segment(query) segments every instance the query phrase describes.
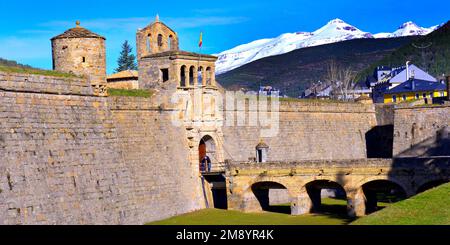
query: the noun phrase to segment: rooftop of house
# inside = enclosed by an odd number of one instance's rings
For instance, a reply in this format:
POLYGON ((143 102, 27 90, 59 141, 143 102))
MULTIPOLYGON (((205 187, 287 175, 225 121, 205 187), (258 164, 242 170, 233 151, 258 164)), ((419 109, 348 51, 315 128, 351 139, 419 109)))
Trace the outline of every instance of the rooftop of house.
POLYGON ((111 75, 107 77, 107 80, 122 79, 128 78, 132 79, 133 78, 137 79, 138 77, 138 71, 132 70, 127 70, 125 71, 119 72, 111 75))
POLYGON ((50 40, 60 39, 75 38, 98 38, 106 40, 104 37, 94 33, 80 26, 80 22, 78 20, 76 23, 76 27, 74 28, 72 28, 64 32, 64 33, 54 37, 50 40))
POLYGON ((409 80, 404 82, 392 89, 386 92, 386 94, 395 94, 400 93, 415 92, 436 91, 441 91, 446 89, 446 87, 445 83, 428 81, 416 79, 411 79, 409 80))

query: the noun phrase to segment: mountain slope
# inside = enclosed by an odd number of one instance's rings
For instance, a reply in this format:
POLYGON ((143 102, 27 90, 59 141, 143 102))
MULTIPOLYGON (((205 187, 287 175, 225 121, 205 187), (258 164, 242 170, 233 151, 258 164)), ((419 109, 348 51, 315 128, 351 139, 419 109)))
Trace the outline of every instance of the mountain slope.
POLYGON ((364 32, 353 26, 339 19, 334 19, 318 30, 313 32, 300 32, 283 34, 276 38, 257 40, 247 44, 241 45, 230 50, 225 51, 219 54, 216 64, 216 70, 217 74, 221 74, 262 58, 287 53, 297 49, 339 42, 347 40, 367 38, 387 38, 417 35, 425 35, 435 30, 437 26, 429 28, 423 28, 418 26, 412 22, 407 22, 402 25, 393 33, 381 33, 374 35, 368 32, 364 32))
POLYGON ((7 59, 0 58, 0 66, 6 67, 10 67, 25 68, 32 68, 32 67, 28 65, 24 65, 16 62, 16 61, 7 60, 7 59))
POLYGON ((414 64, 427 71, 432 75, 437 77, 443 74, 450 74, 450 21, 449 21, 437 30, 425 36, 421 37, 409 44, 403 46, 398 49, 384 58, 374 63, 358 75, 358 79, 363 79, 368 76, 371 75, 376 67, 381 65, 390 66, 400 66, 404 65, 406 61, 410 61, 414 64))
POLYGON ((258 90, 260 84, 265 85, 270 85, 280 89, 284 93, 290 96, 295 97, 299 96, 304 89, 312 83, 325 78, 327 73, 327 69, 331 60, 335 60, 338 65, 343 65, 351 67, 354 71, 362 71, 373 63, 382 59, 396 49, 417 39, 417 37, 403 37, 401 38, 377 39, 359 39, 330 44, 295 50, 289 53, 276 56, 267 57, 253 62, 223 74, 218 75, 217 79, 225 88, 235 90, 242 88, 254 90, 258 90))
POLYGON ((0 58, 0 72, 13 73, 33 74, 38 75, 52 76, 61 77, 76 77, 75 75, 51 70, 45 70, 34 68, 28 65, 25 65, 18 63, 15 61, 8 60, 0 58))

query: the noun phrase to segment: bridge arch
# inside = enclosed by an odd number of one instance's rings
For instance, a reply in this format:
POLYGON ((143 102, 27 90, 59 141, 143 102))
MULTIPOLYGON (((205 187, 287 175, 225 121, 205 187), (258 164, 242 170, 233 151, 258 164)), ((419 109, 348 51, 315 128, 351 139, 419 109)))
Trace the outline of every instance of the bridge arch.
POLYGON ((341 214, 346 215, 347 211, 346 202, 347 198, 347 194, 345 189, 343 185, 337 182, 339 180, 332 180, 324 178, 319 178, 321 179, 317 179, 306 181, 304 185, 302 186, 299 194, 292 204, 293 215, 297 215, 316 212, 333 213, 341 214), (334 199, 333 204, 328 204, 326 205, 322 203, 322 198, 329 198, 334 199), (339 205, 339 200, 344 201, 344 205, 339 205))
POLYGON ((367 180, 358 188, 353 202, 356 216, 363 216, 377 211, 385 207, 383 205, 379 205, 380 202, 388 203, 392 203, 400 201, 405 199, 409 196, 408 193, 408 189, 403 185, 400 182, 392 180, 388 178, 371 178, 371 180, 367 180))
POLYGON ((287 186, 277 181, 269 181, 258 181, 251 184, 247 192, 248 194, 253 195, 260 207, 255 207, 256 210, 261 211, 284 213, 291 214, 291 209, 290 205, 282 205, 291 203, 291 195, 288 190, 287 186))
POLYGON ((375 181, 385 181, 393 183, 401 187, 405 192, 408 197, 414 195, 414 191, 411 189, 407 183, 405 183, 399 179, 386 175, 376 175, 378 176, 374 176, 361 179, 356 185, 348 186, 346 186, 346 188, 356 190, 356 191, 360 189, 364 184, 375 181))

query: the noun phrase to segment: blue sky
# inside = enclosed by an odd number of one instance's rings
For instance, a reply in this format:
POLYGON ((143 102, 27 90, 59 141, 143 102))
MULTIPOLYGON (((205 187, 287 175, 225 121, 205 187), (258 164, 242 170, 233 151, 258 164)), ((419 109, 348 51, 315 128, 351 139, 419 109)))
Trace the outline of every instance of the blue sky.
POLYGON ((45 0, 34 1, 30 0, 14 1, 1 0, 0 7, 2 11, 0 26, 0 57, 14 60, 37 67, 47 69, 51 69, 51 55, 50 38, 75 26, 75 21, 80 19, 81 25, 107 38, 107 52, 108 74, 115 68, 121 44, 125 40, 129 40, 134 47, 136 30, 147 25, 154 20, 155 15, 159 13, 161 20, 173 28, 179 34, 181 49, 191 51, 198 51, 197 45, 200 31, 204 32, 203 40, 204 44, 203 53, 214 54, 257 39, 275 37, 285 32, 314 31, 327 23, 330 19, 339 18, 365 31, 374 33, 383 32, 392 32, 404 22, 411 20, 424 27, 428 27, 446 22, 450 19, 450 0, 426 0, 392 1, 384 0, 370 1, 357 0, 326 1, 280 0, 273 1, 261 0, 205 0, 182 1, 174 0, 168 1, 142 0, 124 1, 90 0, 71 0, 67 1, 45 0))

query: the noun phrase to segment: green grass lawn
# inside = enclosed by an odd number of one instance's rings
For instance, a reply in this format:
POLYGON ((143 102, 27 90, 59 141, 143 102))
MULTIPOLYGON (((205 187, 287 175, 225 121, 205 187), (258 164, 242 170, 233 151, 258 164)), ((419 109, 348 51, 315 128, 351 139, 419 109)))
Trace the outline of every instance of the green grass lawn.
POLYGON ((0 71, 10 73, 32 74, 36 75, 53 76, 58 77, 73 78, 78 77, 72 74, 59 72, 51 70, 45 70, 33 68, 29 68, 12 66, 8 66, 0 65, 0 71))
POLYGON ((360 219, 351 224, 358 225, 450 225, 450 184, 445 184, 401 202, 396 203, 389 207, 371 215, 360 219))
POLYGON ((237 211, 231 211, 215 209, 207 209, 171 218, 166 220, 149 223, 148 225, 344 225, 348 224, 352 221, 346 214, 346 201, 342 200, 328 199, 323 199, 323 211, 317 214, 312 214, 297 216, 291 216, 289 213, 290 207, 287 205, 278 205, 273 208, 280 212, 248 213, 244 213, 237 211))
POLYGON ((134 97, 139 97, 148 98, 152 96, 153 92, 154 91, 148 90, 143 90, 139 89, 133 90, 119 89, 115 89, 109 88, 108 91, 109 96, 115 96, 134 97))
POLYGON ((257 213, 245 213, 237 211, 231 211, 215 209, 207 209, 170 218, 166 220, 149 223, 148 225, 345 225, 349 224, 356 225, 450 225, 450 184, 446 184, 428 191, 406 200, 395 203, 378 203, 379 211, 371 215, 355 220, 350 219, 346 213, 346 200, 328 199, 322 199, 322 206, 318 213, 298 216, 290 216, 290 205, 279 205, 271 207, 271 212, 257 213))

